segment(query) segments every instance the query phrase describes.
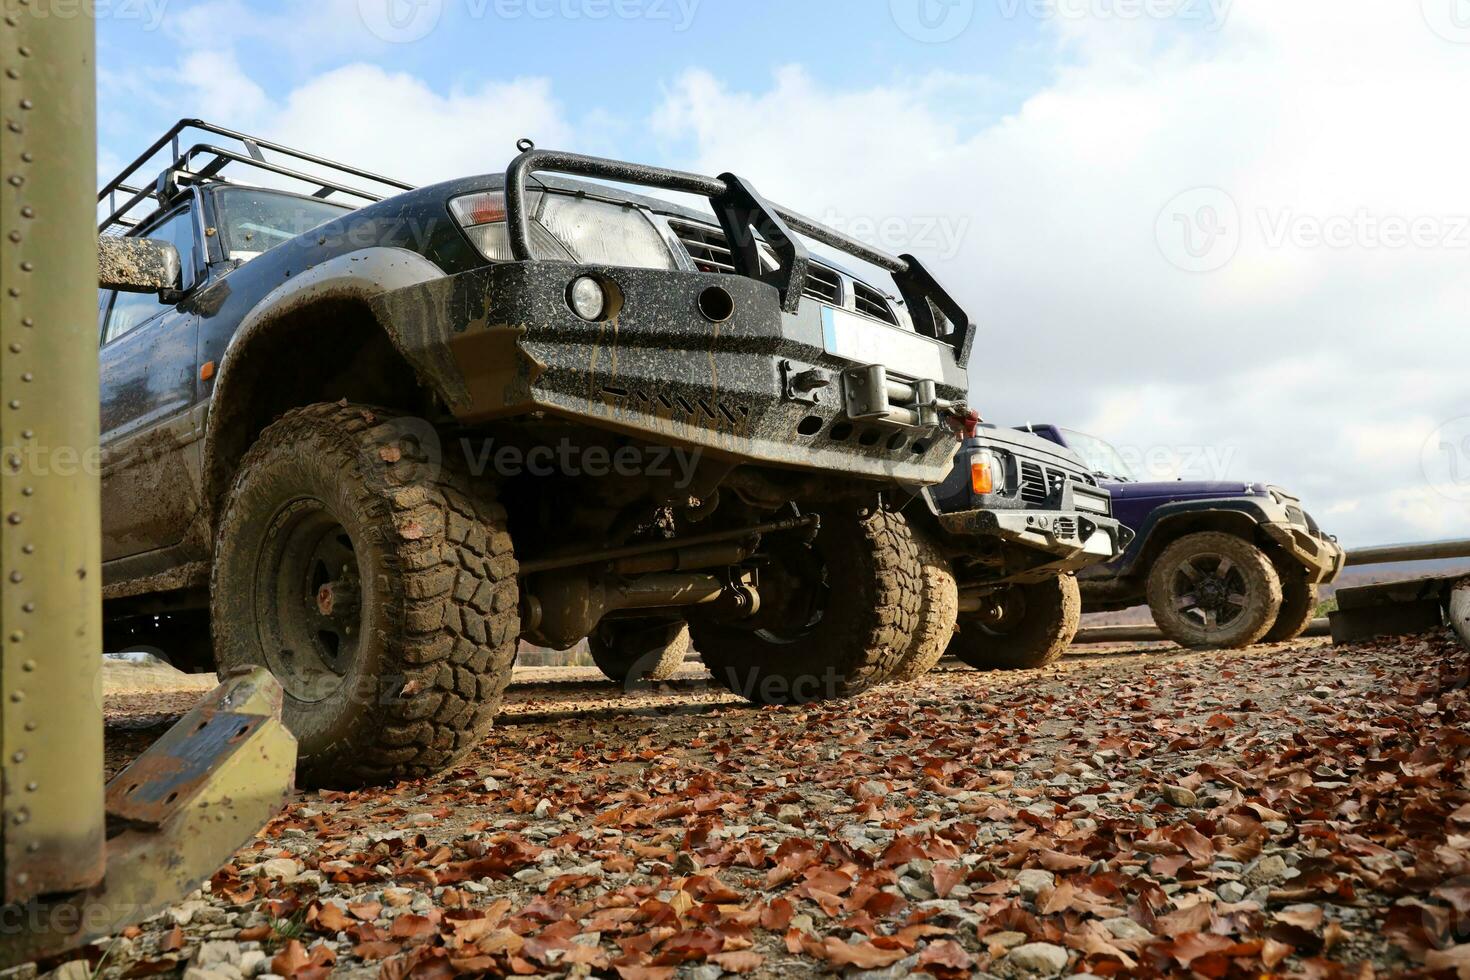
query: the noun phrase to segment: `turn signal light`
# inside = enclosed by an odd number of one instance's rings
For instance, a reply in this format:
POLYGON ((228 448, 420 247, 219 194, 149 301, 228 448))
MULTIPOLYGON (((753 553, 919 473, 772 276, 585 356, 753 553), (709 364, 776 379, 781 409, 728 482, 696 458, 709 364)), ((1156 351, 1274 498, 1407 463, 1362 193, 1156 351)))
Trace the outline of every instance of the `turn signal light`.
POLYGON ((995 476, 993 462, 990 458, 982 457, 974 457, 971 462, 972 489, 976 495, 987 495, 993 493, 995 489, 995 476))

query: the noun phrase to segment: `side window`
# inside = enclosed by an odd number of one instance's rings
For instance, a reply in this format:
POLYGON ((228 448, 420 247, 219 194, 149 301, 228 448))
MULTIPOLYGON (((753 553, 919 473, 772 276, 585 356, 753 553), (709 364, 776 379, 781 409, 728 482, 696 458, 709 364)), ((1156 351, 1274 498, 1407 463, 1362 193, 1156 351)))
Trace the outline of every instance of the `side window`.
MULTIPOLYGON (((104 345, 126 334, 171 306, 161 303, 157 295, 146 293, 117 292, 107 313, 102 341, 104 345)), ((195 245, 194 224, 191 211, 187 207, 168 217, 142 234, 146 237, 172 242, 178 250, 183 272, 183 288, 188 289, 194 284, 195 266, 195 245)), ((111 291, 102 293, 101 304, 105 306, 111 291)))

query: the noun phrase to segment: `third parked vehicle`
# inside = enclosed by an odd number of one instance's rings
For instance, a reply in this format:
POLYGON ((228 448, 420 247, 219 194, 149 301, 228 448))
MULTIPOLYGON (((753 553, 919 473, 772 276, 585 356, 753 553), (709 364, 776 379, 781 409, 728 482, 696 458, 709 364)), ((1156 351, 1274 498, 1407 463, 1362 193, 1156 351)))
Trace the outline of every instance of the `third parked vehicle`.
POLYGON ((1055 425, 1033 425, 1026 430, 1080 454, 1113 498, 1115 515, 1138 534, 1121 557, 1081 574, 1083 608, 1085 612, 1119 610, 1147 601, 1157 626, 1168 638, 1184 646, 1225 649, 1293 639, 1303 634, 1318 609, 1318 588, 1337 579, 1346 557, 1334 538, 1324 533, 1295 496, 1267 484, 1220 481, 1138 481, 1116 448, 1098 438, 1055 425))

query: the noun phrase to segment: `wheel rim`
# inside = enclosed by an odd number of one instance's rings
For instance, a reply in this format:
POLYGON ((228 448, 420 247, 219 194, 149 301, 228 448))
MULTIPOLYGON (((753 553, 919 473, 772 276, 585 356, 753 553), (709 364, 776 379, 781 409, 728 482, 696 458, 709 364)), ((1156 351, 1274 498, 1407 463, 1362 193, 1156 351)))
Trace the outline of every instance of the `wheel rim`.
POLYGON ((1180 564, 1171 575, 1171 605, 1176 615, 1195 627, 1210 630, 1227 630, 1244 615, 1248 604, 1249 585, 1239 566, 1227 555, 1206 553, 1193 556, 1180 564))
POLYGON ((1027 611, 1027 605, 1024 590, 1015 586, 1004 590, 996 599, 993 607, 989 609, 977 619, 976 623, 983 632, 995 636, 1007 636, 1016 631, 1025 620, 1027 611))
POLYGON ((762 609, 754 622, 752 632, 763 641, 777 645, 794 644, 806 639, 819 629, 825 617, 831 592, 831 588, 827 564, 817 546, 796 542, 790 542, 772 549, 772 561, 763 567, 761 586, 763 597, 762 609), (779 601, 767 604, 765 596, 781 597, 779 601))
POLYGON ((255 604, 262 651, 269 667, 290 697, 302 702, 320 702, 340 690, 357 658, 363 630, 362 578, 355 545, 344 527, 319 500, 298 500, 284 507, 274 518, 256 570, 255 604))

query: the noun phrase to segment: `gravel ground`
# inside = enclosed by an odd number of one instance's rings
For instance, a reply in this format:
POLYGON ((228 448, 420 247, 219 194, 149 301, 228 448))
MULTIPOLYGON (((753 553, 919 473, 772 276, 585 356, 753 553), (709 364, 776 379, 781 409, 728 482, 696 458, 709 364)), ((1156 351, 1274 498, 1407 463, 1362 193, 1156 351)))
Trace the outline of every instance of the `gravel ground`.
MULTIPOLYGON (((1157 645, 1086 649, 1042 673, 980 673, 947 664, 917 684, 874 692, 853 702, 796 709, 753 709, 709 687, 697 668, 658 692, 628 693, 599 683, 588 669, 519 671, 497 730, 460 768, 431 780, 354 793, 303 793, 197 895, 108 944, 104 977, 187 971, 191 980, 236 980, 243 976, 447 977, 490 973, 644 977, 799 976, 827 970, 868 977, 1123 975, 1470 975, 1470 879, 1470 703, 1464 690, 1470 658, 1446 633, 1335 649, 1321 640, 1208 655, 1157 645)), ((109 768, 120 767, 200 695, 198 688, 109 694, 109 768)))

